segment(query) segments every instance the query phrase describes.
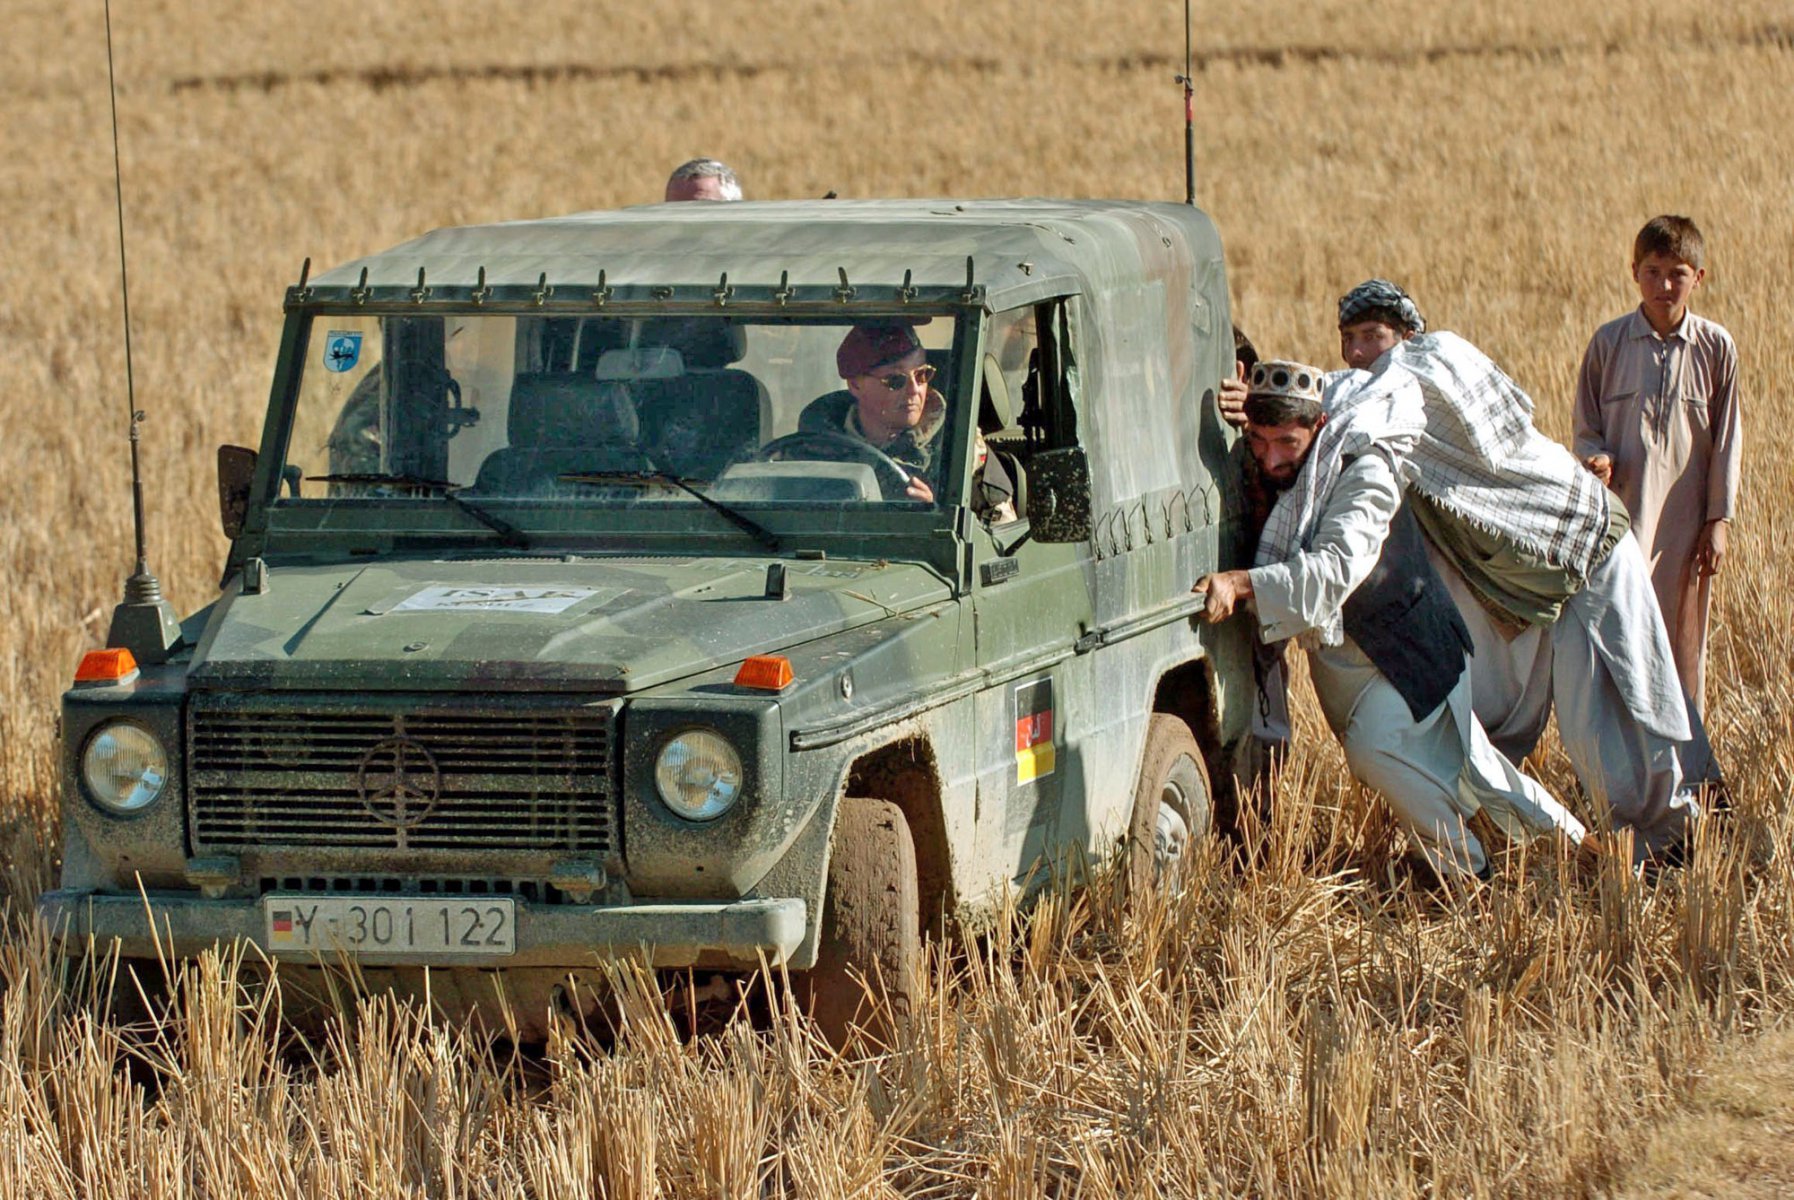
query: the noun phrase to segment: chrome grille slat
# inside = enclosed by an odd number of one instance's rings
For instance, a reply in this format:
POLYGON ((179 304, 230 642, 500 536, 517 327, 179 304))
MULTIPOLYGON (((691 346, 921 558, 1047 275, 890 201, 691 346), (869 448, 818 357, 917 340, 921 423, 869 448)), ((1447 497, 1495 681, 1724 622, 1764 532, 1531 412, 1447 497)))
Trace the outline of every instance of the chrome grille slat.
POLYGON ((257 891, 264 895, 272 893, 359 894, 394 899, 411 896, 476 899, 491 896, 512 896, 534 903, 559 903, 565 900, 564 894, 545 880, 476 877, 458 878, 385 876, 263 876, 258 880, 257 891))
POLYGON ((300 707, 280 699, 263 708, 255 697, 195 696, 188 715, 188 797, 196 853, 236 853, 291 849, 343 849, 546 851, 606 857, 616 848, 618 815, 613 776, 613 715, 609 709, 548 710, 490 716, 474 713, 300 707), (440 772, 439 795, 422 822, 400 831, 376 818, 359 796, 364 761, 372 751, 400 736, 426 749, 440 772))
MULTIPOLYGON (((558 798, 546 798, 538 794, 521 794, 511 800, 496 791, 479 798, 462 798, 453 811, 463 814, 476 814, 488 808, 501 812, 515 812, 520 807, 562 812, 558 798), (490 805, 481 804, 481 800, 493 801, 490 805)), ((235 790, 226 791, 200 788, 195 793, 207 795, 221 812, 233 807, 254 808, 257 804, 267 806, 269 811, 280 811, 281 802, 291 797, 290 790, 265 791, 258 796, 235 790)), ((366 811, 352 789, 338 793, 313 788, 311 794, 317 797, 317 808, 329 807, 334 801, 345 810, 366 811)))
MULTIPOLYGON (((464 794, 478 796, 511 796, 523 803, 533 796, 548 800, 580 787, 597 776, 596 772, 546 772, 533 776, 538 785, 528 789, 518 789, 512 776, 443 771, 442 777, 443 794, 464 794)), ((291 794, 292 775, 274 770, 210 772, 191 774, 190 786, 195 792, 222 791, 230 795, 279 797, 291 794)), ((308 789, 319 794, 339 794, 358 804, 355 770, 308 771, 314 778, 308 781, 308 789)))

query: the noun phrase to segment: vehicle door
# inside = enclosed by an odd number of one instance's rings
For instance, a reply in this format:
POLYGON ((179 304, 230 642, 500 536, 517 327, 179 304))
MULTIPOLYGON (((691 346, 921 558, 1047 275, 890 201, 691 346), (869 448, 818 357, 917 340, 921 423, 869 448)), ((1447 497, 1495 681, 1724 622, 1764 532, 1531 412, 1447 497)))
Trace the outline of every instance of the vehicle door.
POLYGON ((1066 380, 1064 305, 1050 302, 993 315, 983 345, 978 426, 988 463, 973 480, 972 592, 977 663, 989 681, 976 702, 979 851, 986 870, 1022 884, 1038 881, 1041 860, 1053 858, 1063 843, 1084 841, 1084 831, 1067 827, 1066 814, 1082 812, 1083 780, 1077 745, 1079 723, 1087 704, 1088 660, 1077 653, 1094 620, 1086 544, 1045 544, 1030 536, 1027 480, 1029 459, 1041 450, 1076 444, 1076 424, 1066 380), (1012 480, 1014 494, 1005 501, 990 486, 993 459, 1012 480))

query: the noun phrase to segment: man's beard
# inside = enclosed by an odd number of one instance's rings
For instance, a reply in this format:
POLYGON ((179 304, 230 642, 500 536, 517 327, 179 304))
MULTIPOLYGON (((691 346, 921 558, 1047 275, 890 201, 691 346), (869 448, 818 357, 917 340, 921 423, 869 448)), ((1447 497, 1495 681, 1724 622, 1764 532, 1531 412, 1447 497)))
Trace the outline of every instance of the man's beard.
POLYGON ((1301 464, 1288 471, 1287 475, 1281 477, 1273 475, 1254 459, 1253 460, 1258 478, 1265 490, 1279 493, 1290 489, 1300 474, 1301 464))

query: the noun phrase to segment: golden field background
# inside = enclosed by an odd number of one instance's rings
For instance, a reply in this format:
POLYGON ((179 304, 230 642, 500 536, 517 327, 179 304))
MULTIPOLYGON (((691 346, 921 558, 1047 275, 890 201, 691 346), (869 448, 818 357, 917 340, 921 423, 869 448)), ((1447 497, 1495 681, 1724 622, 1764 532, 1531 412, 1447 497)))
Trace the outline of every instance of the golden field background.
MULTIPOLYGON (((1794 3, 1519 1, 1197 3, 1198 193, 1227 242, 1237 316, 1264 351, 1334 365, 1333 298, 1371 273, 1402 280, 1432 320, 1485 346, 1538 399, 1542 428, 1566 437, 1571 377, 1590 331, 1631 304, 1625 261, 1633 231, 1656 211, 1688 212, 1706 227, 1712 269, 1695 306, 1733 331, 1743 356, 1748 450, 1742 513, 1718 596, 1709 724, 1738 791, 1738 814, 1686 870, 1645 885, 1616 870, 1583 879, 1543 852, 1477 895, 1437 906, 1385 882, 1396 848, 1385 821, 1349 788, 1315 720, 1258 865, 1205 861, 1181 895, 1124 909, 1101 887, 1052 903, 1005 935, 946 957, 903 1052, 866 1063, 835 1060, 786 1019, 683 1040, 645 981, 625 979, 625 1031, 614 1042, 571 1037, 522 1062, 376 1005, 313 1056, 276 1046, 260 993, 232 990, 230 963, 210 963, 160 1040, 121 1042, 59 987, 26 904, 54 862, 56 696, 104 626, 130 562, 125 412, 101 5, 0 0, 0 551, 9 602, 0 633, 0 886, 9 896, 0 947, 0 1195, 431 1196, 1438 1194, 1551 1196, 1698 1185, 1629 1177, 1650 1121, 1684 1101, 1710 1061, 1749 1065, 1751 1038, 1794 1015, 1794 825, 1786 800, 1794 759, 1789 488, 1794 136, 1781 113, 1794 78, 1794 3)), ((331 264, 436 226, 653 201, 670 166, 699 153, 731 161, 751 195, 1181 196, 1181 4, 832 0, 359 4, 117 0, 114 22, 152 565, 183 612, 207 602, 222 558, 211 463, 218 442, 254 443, 277 339, 281 293, 305 257, 331 264)), ((1722 1136, 1702 1135, 1698 1187, 1748 1195, 1722 1136)), ((1547 757, 1546 782, 1571 790, 1562 756, 1547 757)))

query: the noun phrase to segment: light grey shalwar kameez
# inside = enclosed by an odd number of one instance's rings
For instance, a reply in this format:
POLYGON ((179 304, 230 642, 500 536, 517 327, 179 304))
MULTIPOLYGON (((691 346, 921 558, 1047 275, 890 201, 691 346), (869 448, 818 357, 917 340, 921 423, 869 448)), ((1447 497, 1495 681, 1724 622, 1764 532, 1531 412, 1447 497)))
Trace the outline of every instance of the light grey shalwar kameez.
POLYGON ((1600 327, 1588 345, 1577 381, 1574 450, 1582 457, 1606 453, 1612 460, 1612 485, 1632 516, 1632 531, 1643 550, 1685 692, 1697 709, 1703 707, 1706 649, 1712 576, 1700 574, 1692 557, 1705 524, 1734 517, 1741 473, 1742 444, 1736 347, 1724 327, 1690 312, 1668 335, 1657 335, 1639 309, 1600 327))

